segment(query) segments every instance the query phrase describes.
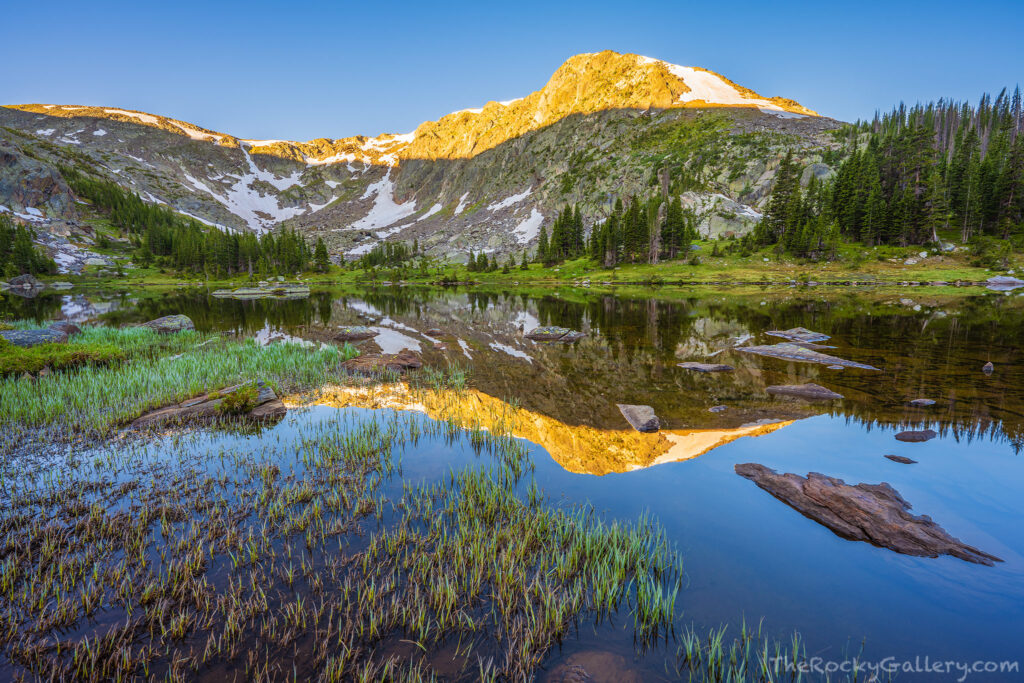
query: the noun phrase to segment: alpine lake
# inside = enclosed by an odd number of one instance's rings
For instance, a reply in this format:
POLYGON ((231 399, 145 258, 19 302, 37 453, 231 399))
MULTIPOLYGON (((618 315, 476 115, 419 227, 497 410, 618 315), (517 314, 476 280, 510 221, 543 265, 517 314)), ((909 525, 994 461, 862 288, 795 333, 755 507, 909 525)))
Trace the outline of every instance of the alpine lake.
MULTIPOLYGON (((374 336, 352 344, 364 355, 414 350, 424 367, 381 379, 349 378, 285 397, 287 416, 265 427, 169 427, 141 435, 118 429, 106 439, 8 439, 0 489, 5 556, 0 556, 3 655, 0 678, 228 680, 517 680, 566 681, 767 680, 959 680, 963 672, 791 670, 783 662, 1020 661, 1024 655, 1024 295, 979 289, 759 287, 617 290, 390 287, 315 289, 305 298, 233 300, 199 287, 129 291, 81 289, 0 301, 0 318, 125 327, 173 313, 189 316, 199 332, 272 344, 301 344, 312 354, 343 328, 367 326, 374 336), (801 477, 817 472, 852 486, 886 483, 918 514, 993 562, 898 552, 877 539, 859 539, 736 473, 748 462, 801 477), (871 369, 743 351, 788 341, 766 333, 798 328, 820 333, 806 348, 871 369), (65 581, 43 566, 30 578, 12 559, 12 533, 32 536, 36 552, 77 577, 65 581), (643 434, 630 426, 617 404, 650 406, 661 430, 643 434), (811 400, 766 391, 769 386, 818 384, 843 398, 811 400), (532 341, 526 336, 540 326, 559 326, 583 333, 570 343, 532 341), (704 373, 679 366, 686 361, 731 365, 731 370, 704 373), (42 590, 45 575, 62 589, 42 590)), ((970 681, 1023 680, 1018 671, 970 675, 970 681)))

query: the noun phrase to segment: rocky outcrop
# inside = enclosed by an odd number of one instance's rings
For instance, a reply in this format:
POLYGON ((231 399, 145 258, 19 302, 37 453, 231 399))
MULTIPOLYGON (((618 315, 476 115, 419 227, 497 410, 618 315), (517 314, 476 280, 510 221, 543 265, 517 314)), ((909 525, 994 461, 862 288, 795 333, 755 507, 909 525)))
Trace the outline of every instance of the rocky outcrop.
POLYGON ((195 330, 195 326, 193 322, 189 317, 179 314, 175 314, 159 318, 142 324, 141 326, 151 329, 160 334, 166 334, 175 333, 188 330, 195 330))
POLYGON ((794 343, 780 343, 780 344, 756 346, 738 347, 736 351, 786 360, 846 368, 853 368, 878 371, 876 367, 866 364, 848 360, 827 354, 821 353, 794 343))
POLYGON ((378 376, 388 372, 401 373, 422 367, 422 360, 417 353, 408 349, 403 349, 396 354, 372 354, 362 355, 344 362, 341 366, 349 372, 368 376, 378 376))
POLYGON ((798 385, 775 385, 766 387, 766 392, 772 395, 778 395, 799 398, 811 401, 826 401, 843 399, 844 396, 819 385, 812 383, 805 383, 798 385))
POLYGON ((12 142, 0 139, 0 205, 20 214, 32 217, 63 218, 76 218, 74 198, 67 184, 54 166, 48 165, 28 156, 12 142))
POLYGON ((66 334, 69 337, 74 336, 81 333, 82 331, 80 327, 72 322, 63 320, 61 321, 56 321, 50 324, 49 329, 66 334))
POLYGON ((374 330, 364 326, 343 326, 331 333, 333 340, 346 342, 361 341, 373 338, 379 334, 374 330))
POLYGON ((760 464, 746 463, 735 465, 735 473, 754 482, 761 488, 807 517, 825 526, 842 538, 865 542, 903 554, 924 557, 953 556, 968 562, 991 566, 1002 559, 963 543, 950 535, 928 516, 910 514, 911 505, 888 483, 848 485, 842 480, 813 472, 804 477, 794 474, 780 474, 760 464))
POLYGON ((660 421, 652 407, 644 405, 617 404, 618 408, 628 423, 635 429, 640 432, 657 432, 660 428, 660 421))
POLYGON ((135 429, 148 428, 168 424, 209 424, 230 419, 264 423, 278 421, 286 414, 287 408, 270 387, 259 381, 256 385, 256 393, 252 406, 241 412, 233 409, 229 411, 224 410, 225 402, 229 396, 241 390, 248 390, 252 387, 251 383, 240 384, 198 396, 179 403, 148 412, 131 423, 130 427, 135 429))
POLYGON ((583 333, 562 327, 552 326, 538 327, 526 334, 526 338, 534 341, 549 342, 573 342, 585 337, 583 333))

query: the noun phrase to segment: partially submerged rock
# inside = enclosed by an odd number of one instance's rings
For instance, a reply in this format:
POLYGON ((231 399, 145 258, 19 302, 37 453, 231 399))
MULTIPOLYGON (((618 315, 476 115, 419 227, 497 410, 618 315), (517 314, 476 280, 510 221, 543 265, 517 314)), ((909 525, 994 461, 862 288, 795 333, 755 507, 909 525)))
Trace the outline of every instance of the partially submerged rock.
POLYGON ((892 461, 902 464, 917 464, 918 461, 912 459, 904 456, 901 456, 888 454, 884 456, 884 457, 892 461))
POLYGON ((214 291, 212 295, 219 298, 230 298, 244 300, 267 298, 296 299, 309 297, 310 289, 307 285, 300 283, 269 283, 261 281, 257 287, 242 287, 234 289, 223 289, 214 291))
POLYGON ((633 428, 640 432, 657 432, 660 428, 660 421, 652 407, 644 405, 617 404, 617 406, 624 417, 633 428))
POLYGON ((919 398, 908 401, 908 404, 915 407, 928 407, 933 405, 937 402, 931 399, 925 398, 919 398))
POLYGON ((737 474, 751 480, 761 488, 807 517, 827 527, 840 537, 865 542, 903 554, 922 557, 954 556, 965 561, 990 566, 1001 559, 966 544, 951 536, 926 515, 916 516, 910 513, 911 507, 889 483, 848 485, 842 480, 813 472, 804 477, 792 473, 780 474, 755 462, 735 465, 737 474))
POLYGON ((59 329, 45 329, 9 330, 0 330, 0 338, 4 339, 11 344, 25 348, 48 343, 66 343, 69 335, 59 329))
POLYGON ((344 362, 341 366, 350 372, 371 376, 383 374, 387 371, 401 373, 422 367, 422 360, 417 353, 408 349, 403 349, 396 354, 372 354, 362 355, 344 362))
POLYGON ((162 317, 142 324, 141 326, 151 329, 161 334, 166 334, 175 333, 188 330, 195 330, 195 326, 192 320, 187 316, 179 314, 162 317))
POLYGON ((766 388, 767 393, 774 395, 778 395, 789 396, 814 401, 822 401, 843 399, 844 396, 819 385, 812 383, 805 383, 797 385, 773 385, 766 388))
POLYGON ((983 366, 982 370, 985 374, 989 375, 994 372, 994 366, 992 362, 988 362, 983 366))
MULTIPOLYGON (((221 407, 227 397, 238 390, 251 386, 249 382, 198 396, 176 404, 157 409, 143 415, 131 423, 130 428, 145 428, 165 424, 207 424, 219 421, 229 417, 221 407)), ((272 389, 261 381, 256 384, 257 393, 254 407, 243 413, 229 416, 250 421, 263 422, 278 420, 286 414, 287 409, 272 389)))
POLYGON ((333 338, 338 341, 361 341, 373 338, 377 336, 378 332, 365 326, 358 325, 354 326, 343 326, 333 333, 333 338))
POLYGON ((713 413, 720 413, 726 411, 729 407, 725 405, 718 405, 710 408, 708 410, 713 413))
POLYGON ((23 274, 9 280, 7 284, 10 289, 15 290, 30 290, 41 289, 46 286, 34 276, 30 274, 23 274))
POLYGON ((837 366, 847 368, 854 368, 878 371, 879 369, 870 365, 844 359, 815 351, 793 343, 780 343, 778 344, 742 347, 738 347, 736 351, 793 361, 820 364, 828 366, 837 366))
POLYGON ((928 429, 924 430, 910 430, 901 432, 895 435, 896 439, 903 442, 924 442, 935 438, 938 434, 933 430, 928 429))
POLYGON ((1024 281, 1014 277, 1006 275, 997 275, 989 278, 986 282, 987 289, 995 291, 1010 291, 1024 286, 1024 281))
POLYGON ((524 336, 527 338, 535 341, 556 342, 573 342, 578 340, 585 336, 583 333, 562 327, 552 326, 545 326, 536 328, 524 336))
POLYGON ((734 367, 726 364, 722 364, 706 363, 689 361, 687 362, 679 363, 678 366, 685 369, 704 373, 719 372, 725 372, 734 370, 734 367))
POLYGON ((793 342, 814 343, 829 340, 830 336, 823 333, 812 331, 802 327, 798 327, 785 330, 772 330, 764 332, 767 335, 783 338, 793 342))

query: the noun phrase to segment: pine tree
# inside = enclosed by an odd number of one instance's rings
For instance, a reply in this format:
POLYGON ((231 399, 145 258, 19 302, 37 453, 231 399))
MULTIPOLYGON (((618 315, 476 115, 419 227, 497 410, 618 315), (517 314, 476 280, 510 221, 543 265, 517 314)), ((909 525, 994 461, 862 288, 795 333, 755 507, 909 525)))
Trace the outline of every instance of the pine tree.
POLYGON ((314 254, 314 259, 315 267, 318 272, 325 273, 329 271, 330 265, 330 259, 324 242, 322 238, 318 238, 316 244, 314 254))

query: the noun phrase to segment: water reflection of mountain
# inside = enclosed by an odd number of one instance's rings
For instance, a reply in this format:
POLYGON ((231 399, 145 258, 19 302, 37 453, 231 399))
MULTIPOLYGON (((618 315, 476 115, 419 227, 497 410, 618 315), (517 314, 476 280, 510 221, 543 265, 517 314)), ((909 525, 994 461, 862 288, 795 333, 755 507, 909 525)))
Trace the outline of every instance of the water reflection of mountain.
MULTIPOLYGON (((472 386, 494 397, 516 397, 524 407, 566 424, 618 429, 623 423, 615 403, 651 404, 669 429, 728 428, 765 419, 789 419, 830 411, 874 428, 927 425, 960 439, 990 438, 1024 442, 1024 418, 1019 387, 1024 385, 1024 368, 1018 343, 1024 323, 1021 297, 1000 295, 940 296, 909 288, 892 295, 864 290, 832 291, 776 289, 762 291, 660 290, 615 294, 576 289, 504 291, 410 287, 316 290, 308 300, 218 300, 199 288, 88 294, 90 298, 115 297, 118 306, 101 317, 109 324, 132 324, 170 313, 185 313, 202 329, 249 334, 268 327, 295 334, 304 329, 363 323, 395 330, 421 345, 428 362, 472 364, 472 386), (745 343, 776 343, 762 332, 799 326, 831 334, 832 354, 880 367, 881 373, 841 370, 735 353, 734 346, 745 343), (847 396, 845 401, 830 406, 772 399, 763 391, 767 385, 815 382, 847 396), (572 346, 538 345, 523 338, 524 329, 549 324, 585 331, 588 337, 572 346), (735 373, 709 376, 687 372, 675 366, 682 360, 708 360, 735 365, 735 373), (929 409, 909 409, 904 403, 920 396, 938 401, 929 409), (421 332, 434 327, 444 330, 443 351, 421 332), (979 370, 989 360, 997 367, 990 377, 979 370), (724 413, 707 412, 714 405, 730 406, 724 413)), ((0 302, 4 317, 59 317, 60 297, 0 302)))

